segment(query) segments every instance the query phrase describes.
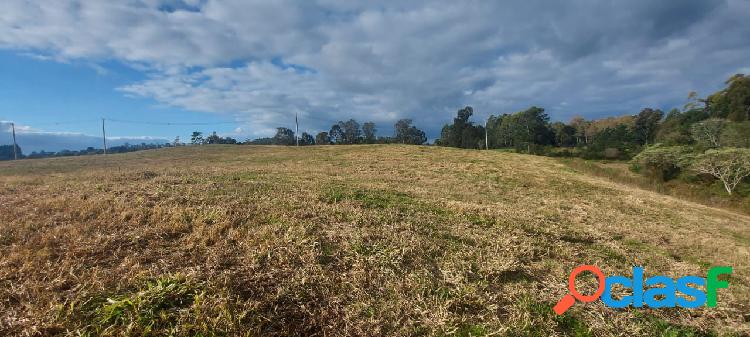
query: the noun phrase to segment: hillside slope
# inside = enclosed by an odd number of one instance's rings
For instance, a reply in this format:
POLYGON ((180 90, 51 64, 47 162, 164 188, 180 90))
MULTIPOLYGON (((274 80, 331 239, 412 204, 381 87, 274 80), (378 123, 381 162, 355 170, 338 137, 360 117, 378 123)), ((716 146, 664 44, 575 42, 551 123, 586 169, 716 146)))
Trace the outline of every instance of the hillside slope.
POLYGON ((750 216, 712 208, 578 174, 549 158, 498 152, 410 146, 375 145, 306 147, 214 146, 175 148, 126 154, 0 163, 0 335, 87 333, 99 336, 171 332, 177 335, 463 335, 657 335, 665 331, 680 334, 750 334, 750 216), (564 317, 556 317, 549 308, 567 292, 568 273, 580 264, 596 264, 608 275, 631 275, 631 265, 643 265, 647 276, 661 274, 673 277, 696 275, 704 277, 709 266, 726 265, 734 267, 729 289, 720 289, 717 308, 641 310, 612 310, 600 303, 576 304, 564 317))

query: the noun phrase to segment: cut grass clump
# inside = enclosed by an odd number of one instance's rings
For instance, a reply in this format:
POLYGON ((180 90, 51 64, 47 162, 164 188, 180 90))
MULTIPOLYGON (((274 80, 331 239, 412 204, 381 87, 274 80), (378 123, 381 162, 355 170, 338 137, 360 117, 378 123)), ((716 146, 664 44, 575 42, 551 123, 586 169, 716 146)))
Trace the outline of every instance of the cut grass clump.
POLYGON ((173 276, 167 276, 148 282, 139 290, 129 294, 104 297, 95 297, 85 302, 74 315, 84 320, 80 334, 93 336, 108 335, 115 331, 125 331, 130 335, 173 335, 178 328, 182 316, 188 314, 197 297, 202 295, 199 285, 178 274, 173 276))
POLYGON ((636 312, 636 316, 644 328, 644 335, 659 337, 712 337, 719 336, 718 334, 712 331, 702 331, 693 327, 686 326, 670 323, 651 314, 636 312))
POLYGON ((513 337, 540 337, 561 334, 565 336, 585 337, 594 336, 589 326, 577 316, 569 311, 563 315, 559 316, 554 313, 550 304, 548 303, 536 301, 528 297, 525 297, 520 300, 520 309, 528 313, 527 319, 518 321, 520 326, 516 326, 507 331, 506 336, 513 337))
POLYGON ((321 200, 325 202, 333 204, 347 201, 351 201, 360 203, 362 207, 373 209, 386 209, 390 208, 402 210, 407 209, 409 205, 413 204, 414 200, 407 194, 395 191, 379 190, 349 189, 341 187, 332 187, 323 193, 321 200))

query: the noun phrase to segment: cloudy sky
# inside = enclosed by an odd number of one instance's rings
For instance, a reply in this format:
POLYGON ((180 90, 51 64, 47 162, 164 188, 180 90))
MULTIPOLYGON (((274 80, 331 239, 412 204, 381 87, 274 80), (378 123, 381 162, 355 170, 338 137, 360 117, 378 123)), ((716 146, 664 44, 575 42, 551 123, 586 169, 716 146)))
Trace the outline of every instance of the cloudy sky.
MULTIPOLYGON (((315 132, 328 129, 336 120, 374 121, 382 134, 390 133, 396 119, 411 118, 433 139, 461 106, 473 105, 477 122, 492 114, 516 111, 534 104, 546 108, 553 120, 567 120, 575 114, 590 118, 636 112, 645 107, 668 109, 682 104, 691 89, 703 94, 717 90, 732 73, 750 73, 750 0, 623 1, 476 1, 222 0, 129 0, 125 1, 3 0, 0 4, 0 121, 14 121, 19 127, 19 142, 26 152, 37 149, 56 150, 71 137, 95 147, 103 116, 108 119, 108 134, 119 139, 138 140, 147 137, 172 139, 179 134, 184 140, 193 129, 245 139, 271 135, 275 126, 293 126, 295 112, 300 115, 301 131, 315 132), (163 123, 212 123, 208 125, 167 125, 163 123)), ((6 142, 8 123, 0 123, 0 143, 6 142)))

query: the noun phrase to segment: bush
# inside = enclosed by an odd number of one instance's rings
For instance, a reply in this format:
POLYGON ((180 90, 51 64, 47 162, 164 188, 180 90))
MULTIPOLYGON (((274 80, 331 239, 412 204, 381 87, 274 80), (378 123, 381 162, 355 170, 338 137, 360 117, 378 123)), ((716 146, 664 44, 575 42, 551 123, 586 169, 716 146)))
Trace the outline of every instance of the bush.
POLYGON ((643 151, 633 158, 631 168, 635 171, 639 171, 643 169, 662 180, 667 181, 675 177, 685 168, 689 166, 693 156, 693 152, 692 148, 685 146, 666 146, 656 145, 647 148, 643 151))

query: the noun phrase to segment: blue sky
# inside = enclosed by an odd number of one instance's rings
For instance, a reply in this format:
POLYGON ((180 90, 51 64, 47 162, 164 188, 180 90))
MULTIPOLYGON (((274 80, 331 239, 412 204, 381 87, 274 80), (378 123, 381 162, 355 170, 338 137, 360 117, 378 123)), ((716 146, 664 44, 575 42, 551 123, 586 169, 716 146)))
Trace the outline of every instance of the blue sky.
POLYGON ((567 120, 578 114, 588 118, 635 113, 646 107, 666 109, 682 106, 689 90, 704 95, 721 88, 723 81, 734 73, 750 73, 750 19, 750 2, 743 0, 630 1, 614 2, 575 0, 563 2, 535 1, 372 1, 138 0, 119 2, 72 0, 6 0, 0 3, 0 143, 9 143, 8 122, 15 121, 20 145, 25 152, 98 145, 101 117, 112 119, 107 128, 113 143, 184 139, 195 129, 243 139, 270 136, 277 125, 291 127, 296 113, 300 115, 301 129, 312 133, 328 129, 333 122, 352 118, 375 122, 381 134, 389 134, 396 119, 410 118, 432 138, 464 105, 473 105, 477 122, 492 114, 517 111, 532 105, 543 106, 554 120, 567 120), (213 125, 183 126, 116 123, 116 119, 146 122, 217 123, 213 125))

